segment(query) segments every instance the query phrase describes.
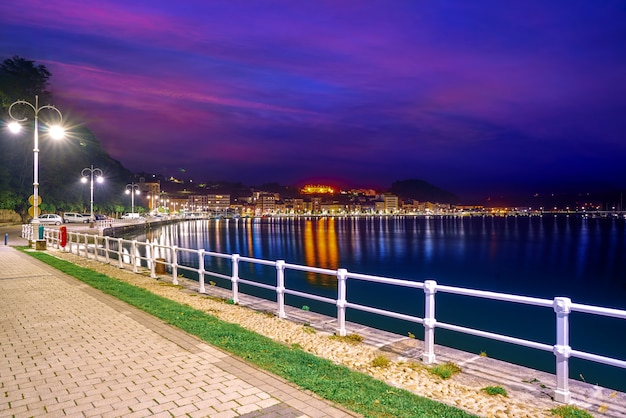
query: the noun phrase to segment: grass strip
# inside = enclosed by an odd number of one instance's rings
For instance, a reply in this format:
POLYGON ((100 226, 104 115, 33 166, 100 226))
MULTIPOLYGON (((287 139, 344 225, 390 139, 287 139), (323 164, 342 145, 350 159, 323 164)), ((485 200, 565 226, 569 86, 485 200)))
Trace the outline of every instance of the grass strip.
POLYGON ((368 417, 377 418, 442 417, 461 418, 474 416, 459 409, 414 394, 408 391, 390 386, 367 375, 315 356, 300 349, 281 344, 261 335, 245 329, 239 325, 226 322, 206 313, 157 295, 119 280, 55 257, 43 252, 23 251, 35 258, 91 286, 117 298, 232 354, 317 394, 321 397, 368 417))

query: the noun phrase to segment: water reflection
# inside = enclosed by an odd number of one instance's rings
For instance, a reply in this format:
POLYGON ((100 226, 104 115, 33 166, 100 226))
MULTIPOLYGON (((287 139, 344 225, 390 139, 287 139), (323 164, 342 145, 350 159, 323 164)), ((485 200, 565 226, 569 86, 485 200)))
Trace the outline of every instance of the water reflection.
MULTIPOLYGON (((624 220, 545 216, 541 217, 477 217, 473 218, 435 217, 294 218, 270 219, 195 220, 168 225, 135 238, 166 246, 171 245, 230 254, 238 253, 244 256, 269 260, 283 259, 290 263, 301 264, 330 269, 345 268, 350 271, 420 281, 431 277, 443 284, 462 286, 541 297, 567 296, 578 302, 625 308, 626 304, 626 239, 624 220)), ((310 274, 305 277, 312 286, 335 287, 334 278, 310 274)), ((228 274, 228 263, 222 263, 224 271, 228 274)))

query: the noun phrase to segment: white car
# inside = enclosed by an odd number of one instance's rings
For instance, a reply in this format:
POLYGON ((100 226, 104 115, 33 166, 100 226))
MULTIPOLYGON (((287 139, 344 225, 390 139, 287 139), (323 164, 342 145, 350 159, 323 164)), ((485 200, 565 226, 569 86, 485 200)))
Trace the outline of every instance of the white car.
POLYGON ((88 223, 90 220, 89 216, 85 216, 79 213, 66 212, 63 216, 63 219, 65 223, 88 223))
POLYGON ((60 225, 65 222, 64 221, 62 217, 56 214, 43 214, 38 217, 38 219, 40 224, 49 224, 60 225))
POLYGON ((139 213, 124 213, 126 214, 122 215, 121 219, 139 219, 140 217, 139 213))

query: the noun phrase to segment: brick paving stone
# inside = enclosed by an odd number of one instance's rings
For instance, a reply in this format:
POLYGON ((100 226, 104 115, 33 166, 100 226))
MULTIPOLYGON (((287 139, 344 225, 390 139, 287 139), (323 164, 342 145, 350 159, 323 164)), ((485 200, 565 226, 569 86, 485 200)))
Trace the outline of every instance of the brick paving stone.
POLYGON ((104 294, 10 247, 0 247, 0 387, 6 396, 0 402, 0 415, 21 417, 36 416, 54 417, 59 416, 111 417, 128 416, 180 416, 222 418, 238 417, 294 418, 307 416, 298 406, 331 411, 323 417, 359 417, 299 389, 284 380, 258 369, 118 300, 104 294))

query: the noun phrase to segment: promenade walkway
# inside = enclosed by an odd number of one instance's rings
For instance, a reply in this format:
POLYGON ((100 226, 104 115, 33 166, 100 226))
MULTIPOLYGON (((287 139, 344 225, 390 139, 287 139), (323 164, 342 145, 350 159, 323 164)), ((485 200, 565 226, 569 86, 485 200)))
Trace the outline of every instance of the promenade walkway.
MULTIPOLYGON (((122 302, 85 285, 6 245, 1 245, 0 254, 0 416, 66 416, 143 417, 147 416, 232 417, 352 417, 357 416, 225 353, 122 302)), ((14 234, 10 234, 9 245, 27 244, 14 234)))

